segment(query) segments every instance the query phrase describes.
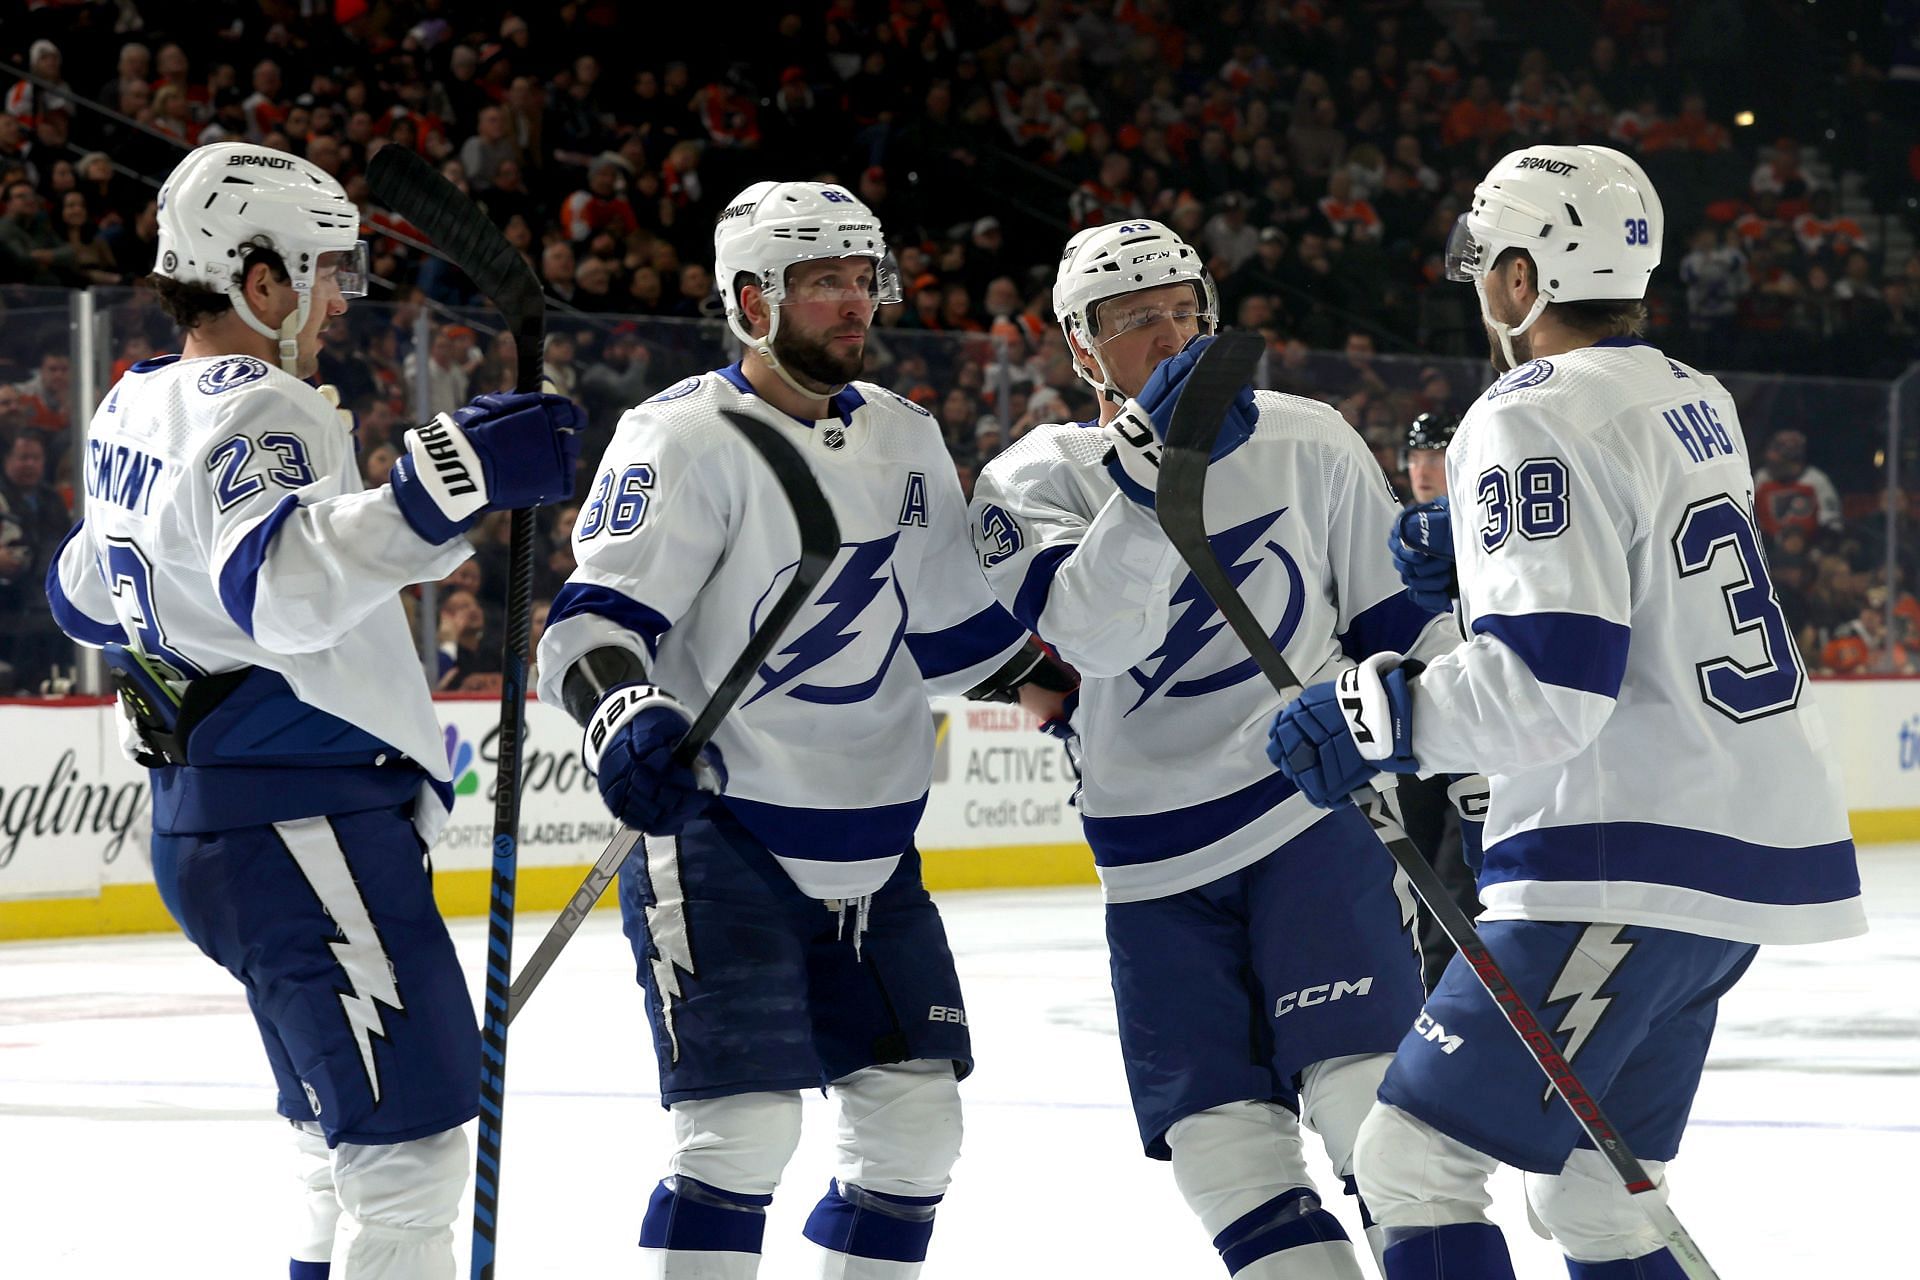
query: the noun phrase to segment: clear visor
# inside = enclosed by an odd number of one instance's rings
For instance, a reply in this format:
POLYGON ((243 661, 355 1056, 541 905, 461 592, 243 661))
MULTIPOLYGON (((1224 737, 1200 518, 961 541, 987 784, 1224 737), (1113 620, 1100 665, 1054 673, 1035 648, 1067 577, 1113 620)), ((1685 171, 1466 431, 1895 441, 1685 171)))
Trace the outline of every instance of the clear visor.
POLYGON ((1170 322, 1178 332, 1199 332, 1203 321, 1208 317, 1191 303, 1173 307, 1155 306, 1124 308, 1115 315, 1102 315, 1103 335, 1095 340, 1095 346, 1103 346, 1138 331, 1152 328, 1170 322))
POLYGON ((1468 215, 1463 213, 1458 217, 1447 242, 1444 260, 1444 270, 1447 280, 1470 283, 1484 271, 1484 247, 1477 239, 1469 226, 1468 215))
POLYGON ((835 304, 869 301, 879 305, 895 304, 902 301, 903 296, 898 269, 890 255, 884 259, 852 258, 839 259, 833 269, 808 271, 803 279, 797 281, 789 278, 784 287, 781 305, 830 303, 835 304))
POLYGON ((1212 332, 1217 328, 1216 317, 1199 303, 1200 288, 1195 286, 1193 300, 1170 304, 1137 302, 1126 296, 1106 300, 1096 305, 1097 335, 1093 342, 1096 347, 1103 346, 1128 334, 1169 322, 1180 332, 1212 332))
POLYGON ((369 276, 369 250, 366 240, 359 240, 352 249, 324 252, 318 259, 316 278, 331 278, 336 281, 343 298, 352 299, 367 296, 369 276))

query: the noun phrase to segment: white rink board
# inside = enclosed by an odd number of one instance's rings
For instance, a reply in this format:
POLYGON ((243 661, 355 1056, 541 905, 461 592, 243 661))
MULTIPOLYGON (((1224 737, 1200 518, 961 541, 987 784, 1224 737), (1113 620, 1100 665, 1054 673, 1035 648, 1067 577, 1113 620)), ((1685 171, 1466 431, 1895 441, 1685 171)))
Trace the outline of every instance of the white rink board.
MULTIPOLYGON (((144 772, 118 748, 119 723, 114 705, 78 700, 58 706, 0 705, 0 826, 0 899, 93 897, 106 885, 149 884, 150 799, 144 772)), ((918 840, 924 850, 968 850, 1081 843, 1078 814, 1066 803, 1074 784, 1063 746, 1033 730, 1033 720, 1015 707, 937 699, 932 710, 939 739, 933 789, 918 840)), ((579 730, 563 712, 533 701, 528 708, 521 823, 521 862, 524 867, 585 867, 595 860, 616 831, 578 757, 579 730)), ((449 759, 457 763, 455 815, 433 850, 436 871, 478 871, 487 868, 492 834, 491 793, 496 773, 498 703, 489 699, 445 699, 436 704, 448 732, 449 759)))

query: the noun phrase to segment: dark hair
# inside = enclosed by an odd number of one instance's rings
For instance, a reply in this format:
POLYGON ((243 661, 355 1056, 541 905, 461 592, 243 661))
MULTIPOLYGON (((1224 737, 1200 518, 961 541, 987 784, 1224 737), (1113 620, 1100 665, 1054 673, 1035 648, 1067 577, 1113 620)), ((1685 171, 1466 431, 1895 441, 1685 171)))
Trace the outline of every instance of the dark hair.
MULTIPOLYGON (((196 283, 183 282, 156 273, 147 277, 147 283, 154 289, 164 313, 183 331, 191 332, 202 322, 232 310, 232 302, 226 294, 196 283)), ((267 266, 276 280, 285 283, 289 278, 282 259, 274 250, 256 246, 242 252, 242 280, 258 265, 267 266)))
MULTIPOLYGON (((1614 300, 1592 300, 1549 303, 1546 309, 1560 322, 1582 334, 1597 339, 1612 337, 1644 337, 1649 320, 1646 304, 1641 299, 1618 299, 1614 300)), ((1537 290, 1540 270, 1529 252, 1511 246, 1497 257, 1490 271, 1496 271, 1517 258, 1525 259, 1537 290)))

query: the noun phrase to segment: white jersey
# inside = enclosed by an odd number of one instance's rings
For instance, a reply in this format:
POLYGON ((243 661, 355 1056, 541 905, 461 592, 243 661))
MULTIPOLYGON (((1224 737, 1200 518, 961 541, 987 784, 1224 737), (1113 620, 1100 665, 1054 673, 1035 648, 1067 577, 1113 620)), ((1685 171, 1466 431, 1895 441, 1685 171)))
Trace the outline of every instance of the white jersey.
POLYGON ((877 891, 909 845, 931 783, 935 743, 927 693, 969 691, 1010 661, 1027 637, 985 586, 967 540, 965 502, 939 430, 924 410, 877 386, 856 382, 833 399, 831 418, 803 423, 760 400, 736 365, 682 381, 622 417, 573 533, 577 570, 553 601, 539 653, 540 697, 558 706, 567 669, 593 648, 619 646, 642 658, 653 682, 697 710, 733 663, 798 562, 798 544, 786 498, 756 452, 718 413, 732 408, 778 426, 803 452, 838 521, 843 544, 837 558, 715 736, 730 775, 722 803, 772 853, 804 892, 822 899, 852 898, 877 891))
MULTIPOLYGON (((1120 493, 1103 460, 1111 442, 1097 427, 1072 424, 1039 426, 990 463, 976 481, 971 530, 990 583, 1014 615, 1080 671, 1083 681, 1071 722, 1084 743, 1082 814, 1108 901, 1133 901, 1181 893, 1255 862, 1326 816, 1271 767, 1264 747, 1280 701, 1146 509, 1120 493)), ((1205 518, 1215 548, 1247 602, 1302 680, 1325 679, 1356 658, 1382 650, 1443 652, 1460 641, 1452 622, 1413 605, 1395 574, 1385 543, 1399 505, 1365 443, 1335 410, 1317 401, 1259 391, 1258 424, 1251 439, 1209 469, 1205 518)))
POLYGON ((1425 769, 1484 771, 1491 783, 1481 895, 1491 919, 1582 920, 1640 924, 1753 943, 1817 941, 1851 935, 1866 927, 1837 766, 1807 692, 1804 668, 1771 586, 1754 524, 1752 474, 1733 399, 1718 381, 1625 338, 1531 362, 1502 377, 1468 413, 1446 457, 1467 644, 1430 664, 1414 685, 1413 748, 1425 769))
POLYGON ((48 578, 49 599, 63 629, 85 643, 127 642, 191 681, 250 668, 258 675, 227 707, 226 721, 193 735, 193 757, 217 768, 155 770, 156 826, 163 830, 210 830, 364 807, 419 795, 418 824, 430 839, 451 804, 451 787, 423 788, 421 771, 443 785, 450 779, 446 749, 398 594, 403 586, 444 576, 472 553, 464 538, 431 546, 408 526, 388 486, 362 491, 351 432, 328 399, 311 386, 252 356, 160 357, 134 365, 96 410, 78 468, 87 497, 85 520, 70 533, 48 578))

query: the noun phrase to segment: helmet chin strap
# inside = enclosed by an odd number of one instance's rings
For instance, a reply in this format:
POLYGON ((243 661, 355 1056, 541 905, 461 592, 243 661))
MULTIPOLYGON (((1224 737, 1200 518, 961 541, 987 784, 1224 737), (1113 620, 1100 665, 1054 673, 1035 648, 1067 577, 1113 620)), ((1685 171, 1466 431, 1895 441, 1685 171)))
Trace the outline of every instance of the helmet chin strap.
POLYGON ((837 384, 823 391, 801 385, 786 369, 773 350, 773 341, 779 325, 779 306, 769 304, 769 328, 764 338, 754 338, 729 314, 728 321, 729 327, 748 349, 758 355, 770 370, 791 389, 800 395, 811 399, 822 398, 830 399, 845 390, 847 383, 837 384))
POLYGON ((1535 301, 1528 313, 1518 325, 1510 325, 1493 318, 1483 276, 1476 275, 1473 281, 1479 300, 1483 321, 1499 340, 1507 371, 1513 369, 1517 363, 1510 337, 1526 332, 1537 320, 1550 300, 1546 293, 1537 293, 1535 301))
POLYGON ((291 376, 298 377, 298 337, 310 312, 311 298, 306 290, 297 291, 297 304, 277 330, 259 318, 247 303, 240 290, 229 290, 229 297, 238 315, 252 330, 277 342, 279 366, 291 376))

